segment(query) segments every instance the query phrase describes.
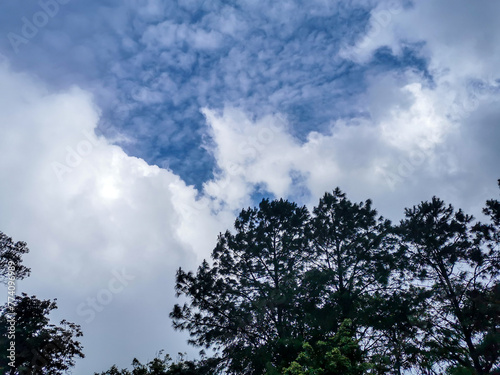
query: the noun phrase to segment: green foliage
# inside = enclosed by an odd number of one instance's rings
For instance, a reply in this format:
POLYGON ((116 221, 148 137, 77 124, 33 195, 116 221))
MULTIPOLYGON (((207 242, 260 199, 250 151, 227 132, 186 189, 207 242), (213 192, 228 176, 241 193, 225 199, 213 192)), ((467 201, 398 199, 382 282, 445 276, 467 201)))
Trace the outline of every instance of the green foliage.
POLYGON ((372 208, 370 200, 359 203, 351 203, 338 188, 331 193, 326 193, 313 210, 313 217, 310 223, 311 230, 312 254, 307 282, 316 281, 315 291, 309 295, 317 296, 311 315, 319 319, 319 338, 322 332, 327 333, 337 330, 343 320, 350 319, 355 329, 363 325, 364 311, 367 304, 367 297, 375 290, 383 290, 388 283, 393 261, 391 251, 393 243, 392 227, 389 221, 377 216, 377 212, 372 208))
POLYGON ((177 295, 187 295, 191 301, 183 306, 176 305, 171 315, 176 329, 188 330, 194 338, 190 341, 195 345, 220 347, 231 371, 243 374, 263 373, 268 362, 275 364, 287 363, 297 355, 306 328, 303 316, 300 285, 303 275, 309 245, 307 232, 309 215, 307 209, 284 200, 274 201, 263 200, 257 209, 242 210, 235 223, 236 234, 228 232, 220 235, 212 255, 213 266, 204 261, 195 275, 178 270, 176 287, 177 295))
POLYGON ((427 309, 431 321, 423 335, 423 349, 435 366, 442 366, 443 362, 451 364, 457 368, 473 368, 478 375, 489 374, 491 369, 500 360, 499 341, 499 304, 495 296, 498 291, 498 246, 486 245, 486 240, 493 241, 492 237, 484 236, 490 231, 481 224, 473 225, 473 218, 459 210, 455 212, 453 207, 434 197, 431 202, 423 202, 418 206, 406 210, 406 219, 402 221, 399 228, 403 242, 401 249, 404 269, 415 279, 427 284, 431 292, 427 309))
POLYGON ((22 279, 30 275, 30 269, 20 263, 22 263, 22 255, 28 253, 29 251, 26 243, 21 241, 15 242, 9 237, 0 231, 0 278, 3 283, 7 283, 6 277, 9 272, 8 268, 9 264, 14 264, 15 269, 13 273, 16 280, 22 279))
POLYGON ((200 367, 201 362, 157 363, 157 368, 134 361, 134 372, 113 368, 100 375, 197 374, 214 373, 256 375, 404 374, 408 373, 462 375, 500 375, 500 204, 498 200, 487 200, 484 212, 490 219, 489 223, 474 222, 474 218, 436 198, 405 210, 405 219, 396 226, 378 216, 370 201, 352 203, 338 188, 323 196, 311 213, 305 208, 284 200, 263 200, 257 208, 242 210, 234 225, 234 231, 220 234, 210 262, 204 260, 195 273, 178 269, 176 277, 176 296, 186 298, 186 304, 175 306, 170 315, 176 329, 189 331, 191 344, 215 350, 212 367, 200 367))
POLYGON ((291 363, 289 367, 283 370, 282 375, 334 375, 338 374, 351 375, 362 375, 370 368, 370 364, 365 362, 363 353, 360 348, 358 341, 353 338, 352 324, 350 320, 345 320, 340 327, 338 332, 331 338, 324 341, 319 341, 312 345, 308 343, 303 343, 303 350, 299 355, 296 360, 291 363))
MULTIPOLYGON (((33 296, 29 296, 23 293, 22 296, 16 296, 14 306, 15 322, 15 369, 9 366, 10 359, 2 355, 0 359, 0 369, 3 373, 7 372, 12 375, 39 374, 57 375, 63 373, 75 364, 74 357, 83 358, 82 346, 76 339, 83 335, 78 325, 62 320, 59 326, 51 324, 48 316, 52 310, 57 308, 55 300, 40 300, 33 296)), ((10 340, 7 333, 9 325, 7 319, 12 312, 7 304, 2 307, 0 314, 0 350, 6 354, 10 340)))
POLYGON ((181 360, 174 362, 168 354, 162 357, 161 356, 162 352, 160 352, 158 356, 146 364, 143 364, 135 358, 132 363, 132 370, 130 371, 126 369, 118 370, 117 366, 112 366, 109 370, 99 373, 95 373, 95 375, 215 375, 219 374, 218 366, 220 362, 215 358, 203 358, 199 360, 192 361, 184 359, 184 355, 180 354, 180 359, 181 360))
POLYGON ((465 367, 458 365, 456 366, 452 366, 447 369, 446 373, 449 375, 475 375, 476 373, 474 369, 469 367, 465 367))
MULTIPOLYGON (((0 358, 0 371, 5 374, 16 375, 40 374, 55 375, 63 374, 75 364, 75 357, 83 358, 82 346, 77 339, 83 335, 79 325, 62 320, 59 325, 51 324, 49 317, 50 312, 57 308, 56 301, 38 299, 34 296, 29 296, 25 294, 14 296, 15 292, 9 288, 8 299, 6 304, 0 308, 0 350, 2 354, 0 358), (14 356, 10 358, 9 348, 13 348, 14 356)), ((3 282, 13 285, 20 279, 29 276, 30 269, 21 264, 23 254, 30 252, 25 242, 13 242, 11 238, 0 232, 0 274, 3 278, 3 282)))
POLYGON ((344 319, 351 319, 354 333, 364 325, 364 313, 372 291, 385 288, 391 272, 393 239, 390 222, 376 216, 376 211, 371 208, 371 202, 351 203, 340 190, 336 189, 321 199, 311 218, 306 208, 283 200, 275 201, 263 200, 258 208, 243 210, 235 223, 235 234, 228 232, 220 235, 217 245, 212 254, 213 265, 203 261, 196 275, 179 270, 177 274, 176 294, 188 296, 191 301, 183 306, 176 305, 171 315, 176 329, 188 330, 193 338, 191 344, 220 348, 230 373, 245 374, 259 374, 288 366, 300 353, 304 341, 318 342, 336 332, 344 319))
POLYGON ((427 329, 430 318, 427 313, 427 301, 431 293, 423 288, 411 286, 404 289, 401 285, 399 289, 376 292, 371 296, 365 311, 365 324, 373 330, 371 340, 364 344, 371 347, 370 353, 375 373, 389 373, 393 371, 398 374, 410 369, 418 364, 423 365, 420 348, 419 335, 427 329))

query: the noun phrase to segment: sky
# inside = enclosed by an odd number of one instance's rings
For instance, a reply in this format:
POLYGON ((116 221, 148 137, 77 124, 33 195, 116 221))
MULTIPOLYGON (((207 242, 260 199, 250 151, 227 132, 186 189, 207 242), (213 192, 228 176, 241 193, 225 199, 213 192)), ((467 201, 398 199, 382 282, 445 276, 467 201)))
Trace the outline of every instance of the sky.
POLYGON ((173 331, 168 315, 177 300, 174 291, 175 271, 180 267, 193 271, 213 251, 219 233, 231 228, 238 211, 268 197, 289 199, 312 208, 326 191, 339 187, 355 202, 370 198, 380 214, 396 222, 402 218, 405 209, 435 195, 484 221, 481 210, 487 199, 499 197, 496 181, 500 176, 500 42, 500 2, 453 0, 348 0, 285 0, 273 3, 260 0, 48 0, 32 1, 2 0, 0 8, 0 230, 18 241, 26 241, 31 251, 24 260, 33 271, 29 278, 18 283, 18 291, 58 301, 53 321, 64 319, 82 325, 85 359, 77 361, 72 374, 81 375, 107 370, 112 364, 128 367, 134 357, 147 362, 163 349, 174 357, 181 351, 195 357, 197 350, 187 346, 187 334, 173 331))

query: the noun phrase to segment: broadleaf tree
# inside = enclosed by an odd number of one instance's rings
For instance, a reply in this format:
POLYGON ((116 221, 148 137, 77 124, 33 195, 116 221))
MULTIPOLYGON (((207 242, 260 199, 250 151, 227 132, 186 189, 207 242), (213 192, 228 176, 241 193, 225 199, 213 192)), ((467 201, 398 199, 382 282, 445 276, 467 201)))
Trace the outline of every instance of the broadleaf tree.
MULTIPOLYGON (((79 325, 62 320, 59 325, 51 324, 49 316, 50 312, 57 308, 56 301, 38 299, 34 296, 23 294, 17 296, 14 304, 15 324, 15 367, 10 367, 8 358, 0 357, 0 370, 11 375, 40 374, 56 375, 63 374, 74 365, 77 357, 83 358, 82 346, 77 339, 83 335, 79 325)), ((7 334, 8 323, 7 319, 11 310, 7 303, 0 311, 0 347, 2 351, 6 350, 10 341, 7 334)))
MULTIPOLYGON (((9 291, 9 298, 6 304, 0 307, 0 350, 2 354, 0 358, 0 371, 5 374, 16 375, 40 374, 57 375, 62 374, 74 366, 76 357, 83 358, 82 346, 78 339, 83 335, 79 325, 63 320, 57 325, 50 323, 49 313, 57 308, 56 300, 40 300, 34 296, 29 296, 24 293, 16 295, 15 291, 9 291), (14 356, 6 355, 9 348, 13 348, 14 356)), ((0 274, 11 283, 24 278, 29 275, 30 269, 22 264, 22 255, 29 252, 26 242, 14 242, 11 238, 0 232, 0 274)))
POLYGON ((12 238, 0 231, 0 273, 1 281, 5 283, 7 274, 9 274, 9 264, 13 265, 14 268, 13 275, 17 281, 30 275, 30 269, 22 264, 22 256, 28 253, 29 249, 26 243, 22 241, 13 242, 12 238))
POLYGON ((179 353, 179 360, 175 361, 168 355, 162 356, 162 350, 153 360, 152 360, 145 364, 142 363, 135 358, 132 362, 132 370, 124 369, 120 370, 114 365, 106 371, 100 373, 96 373, 93 375, 216 375, 220 373, 218 369, 218 360, 215 358, 208 358, 204 357, 199 360, 187 360, 183 354, 179 353))

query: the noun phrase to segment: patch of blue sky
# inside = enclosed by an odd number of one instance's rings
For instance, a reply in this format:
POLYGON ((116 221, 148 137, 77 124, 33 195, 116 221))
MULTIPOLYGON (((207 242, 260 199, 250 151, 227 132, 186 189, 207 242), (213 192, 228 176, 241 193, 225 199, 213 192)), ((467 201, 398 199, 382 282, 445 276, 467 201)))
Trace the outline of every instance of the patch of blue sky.
POLYGON ((289 199, 296 202, 306 202, 311 201, 311 193, 307 185, 307 175, 299 171, 293 170, 289 173, 292 180, 291 188, 292 189, 289 195, 289 199))
MULTIPOLYGON (((211 154, 206 148, 208 129, 200 108, 221 109, 225 106, 236 106, 251 114, 282 113, 289 119, 292 134, 303 142, 311 131, 328 132, 333 120, 363 115, 364 110, 357 101, 366 87, 366 77, 375 71, 412 68, 425 71, 427 65, 414 48, 407 48, 401 56, 394 56, 383 49, 378 50, 370 64, 358 65, 338 57, 339 48, 352 43, 368 26, 371 2, 348 2, 291 0, 277 3, 260 1, 182 0, 169 2, 128 0, 124 2, 91 0, 87 2, 69 2, 31 42, 14 55, 5 37, 0 43, 0 51, 8 56, 16 67, 33 72, 56 86, 77 84, 93 92, 103 114, 98 130, 125 149, 128 154, 144 158, 147 162, 172 169, 188 183, 200 188, 203 182, 212 177, 215 164, 211 154)), ((17 5, 14 21, 2 24, 0 29, 4 34, 19 27, 22 15, 32 16, 37 7, 17 5)))
POLYGON ((271 199, 282 198, 280 197, 276 197, 271 193, 267 190, 264 184, 256 184, 252 193, 250 197, 251 201, 257 204, 264 199, 271 199))
MULTIPOLYGON (((175 139, 176 147, 166 147, 146 141, 141 156, 150 161, 164 159, 171 168, 189 183, 198 186, 211 174, 206 172, 213 168, 209 155, 199 146, 204 133, 204 120, 197 111, 203 106, 219 109, 226 105, 235 105, 253 113, 280 112, 287 115, 292 125, 292 133, 302 141, 310 131, 326 131, 330 122, 336 119, 360 114, 354 104, 356 96, 365 88, 363 79, 366 71, 385 64, 389 70, 398 67, 397 58, 383 60, 378 55, 370 66, 361 67, 335 57, 347 34, 358 34, 367 20, 367 11, 355 10, 351 13, 336 14, 331 17, 313 17, 305 18, 289 30, 283 23, 263 24, 261 18, 242 35, 220 38, 221 43, 216 50, 192 50, 185 40, 178 41, 162 51, 149 78, 166 77, 170 83, 170 96, 164 98, 162 109, 165 115, 176 118, 175 123, 169 122, 169 130, 163 133, 162 121, 156 121, 150 130, 153 137, 161 130, 159 138, 169 144, 175 139), (200 170, 194 173, 188 155, 194 155, 197 161, 203 160, 207 165, 200 165, 200 170), (172 133, 176 133, 177 137, 169 138, 172 133), (189 170, 194 179, 188 177, 189 170), (158 149, 166 151, 158 154, 158 149), (191 109, 189 114, 185 108, 191 109), (155 147, 148 151, 147 147, 155 147)), ((197 17, 197 23, 192 19, 190 25, 210 23, 206 15, 197 17)), ((132 133, 142 133, 132 126, 132 133)), ((142 66, 141 71, 148 71, 148 67, 142 66)), ((152 108, 146 104, 146 111, 152 108)), ((178 28, 180 24, 171 23, 178 28)))
POLYGON ((390 48, 386 47, 381 47, 375 51, 371 63, 371 67, 384 71, 390 71, 412 69, 417 71, 431 83, 432 83, 432 76, 428 69, 428 61, 421 53, 421 48, 423 47, 423 43, 416 43, 414 44, 409 44, 403 47, 401 53, 398 55, 393 54, 390 48))

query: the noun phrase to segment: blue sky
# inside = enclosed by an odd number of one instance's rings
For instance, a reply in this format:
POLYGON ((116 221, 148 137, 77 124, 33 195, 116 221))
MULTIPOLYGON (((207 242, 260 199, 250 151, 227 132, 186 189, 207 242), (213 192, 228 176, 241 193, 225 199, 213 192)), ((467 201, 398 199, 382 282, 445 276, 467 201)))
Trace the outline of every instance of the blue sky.
POLYGON ((77 375, 106 370, 115 362, 121 367, 129 365, 133 357, 150 360, 158 350, 197 352, 186 345, 186 334, 173 332, 167 313, 175 302, 172 278, 179 265, 193 270, 212 250, 218 233, 230 227, 239 209, 256 203, 263 197, 284 197, 312 207, 324 192, 339 186, 355 201, 371 198, 381 214, 397 221, 405 208, 436 195, 480 217, 484 200, 497 196, 496 179, 500 178, 500 105, 500 26, 496 20, 500 7, 496 2, 376 0, 287 0, 276 3, 260 1, 180 0, 167 2, 156 0, 95 1, 63 0, 20 1, 6 0, 0 6, 0 173, 5 176, 0 183, 0 230, 18 240, 27 241, 32 251, 25 259, 33 275, 19 285, 42 298, 58 298, 58 316, 82 325, 86 359, 78 362, 74 371, 77 375), (130 282, 90 319, 88 298, 105 295, 117 271, 132 274, 130 282))
MULTIPOLYGON (((339 49, 348 44, 354 44, 357 37, 369 27, 370 6, 362 2, 340 3, 326 1, 290 2, 270 6, 263 2, 222 2, 218 1, 150 2, 86 2, 70 1, 52 8, 55 16, 26 44, 4 34, 2 48, 14 67, 35 72, 50 84, 60 88, 77 85, 94 93, 103 113, 98 130, 124 148, 128 154, 143 158, 149 163, 170 168, 187 182, 198 187, 212 176, 214 161, 209 151, 200 146, 207 140, 206 124, 199 108, 221 109, 225 106, 235 106, 254 114, 279 112, 289 118, 294 135, 303 140, 311 130, 326 132, 332 120, 368 114, 358 100, 366 88, 366 76, 375 71, 413 68, 425 71, 427 62, 418 55, 418 46, 407 48, 401 56, 395 56, 381 49, 370 63, 362 66, 338 57, 339 49)), ((22 37, 23 17, 32 22, 35 12, 45 9, 33 1, 30 8, 13 4, 2 16, 2 27, 22 37)))

